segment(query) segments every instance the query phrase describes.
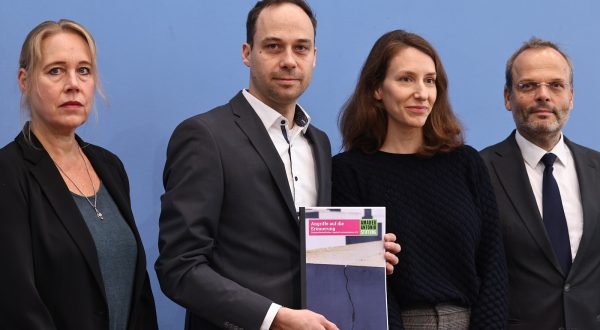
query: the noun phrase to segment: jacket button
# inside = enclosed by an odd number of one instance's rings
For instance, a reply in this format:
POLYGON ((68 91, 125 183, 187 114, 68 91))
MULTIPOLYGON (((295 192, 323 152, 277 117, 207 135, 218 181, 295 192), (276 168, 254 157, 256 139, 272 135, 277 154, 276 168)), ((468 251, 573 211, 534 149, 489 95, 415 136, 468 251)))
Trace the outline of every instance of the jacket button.
POLYGON ((570 291, 570 285, 571 284, 567 283, 565 284, 563 289, 565 293, 570 291))

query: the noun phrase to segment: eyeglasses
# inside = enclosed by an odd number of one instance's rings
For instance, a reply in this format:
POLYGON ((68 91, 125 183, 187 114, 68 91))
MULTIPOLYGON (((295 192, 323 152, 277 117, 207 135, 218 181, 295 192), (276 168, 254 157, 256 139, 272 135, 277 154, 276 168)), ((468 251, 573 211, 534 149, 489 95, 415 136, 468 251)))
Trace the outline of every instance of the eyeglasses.
POLYGON ((562 81, 544 82, 528 81, 524 81, 526 82, 521 82, 517 83, 516 88, 519 92, 528 93, 533 92, 537 90, 542 86, 546 86, 550 91, 557 94, 563 92, 567 89, 570 84, 566 82, 562 81))

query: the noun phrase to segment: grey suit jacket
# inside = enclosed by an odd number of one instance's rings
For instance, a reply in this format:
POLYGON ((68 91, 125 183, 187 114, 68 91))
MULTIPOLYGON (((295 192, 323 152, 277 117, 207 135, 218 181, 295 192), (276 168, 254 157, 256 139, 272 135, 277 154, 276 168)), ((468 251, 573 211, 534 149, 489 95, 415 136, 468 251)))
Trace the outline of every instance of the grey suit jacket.
MULTIPOLYGON (((187 309, 186 329, 258 329, 272 301, 290 308, 300 308, 299 225, 284 166, 264 126, 255 112, 240 92, 227 104, 186 120, 176 128, 169 143, 164 174, 165 192, 161 199, 162 207, 160 219, 159 256, 155 266, 162 289, 167 296, 187 309)), ((331 154, 329 141, 325 133, 309 125, 306 135, 313 148, 316 166, 319 205, 330 205, 331 154)))
POLYGON ((509 329, 600 329, 600 224, 600 153, 576 144, 565 138, 565 142, 573 154, 579 183, 583 210, 583 234, 576 257, 568 274, 563 274, 554 254, 546 233, 529 181, 522 156, 513 132, 507 139, 500 143, 482 150, 481 154, 490 172, 490 176, 497 198, 501 222, 503 226, 505 245, 509 275, 510 293, 509 329))

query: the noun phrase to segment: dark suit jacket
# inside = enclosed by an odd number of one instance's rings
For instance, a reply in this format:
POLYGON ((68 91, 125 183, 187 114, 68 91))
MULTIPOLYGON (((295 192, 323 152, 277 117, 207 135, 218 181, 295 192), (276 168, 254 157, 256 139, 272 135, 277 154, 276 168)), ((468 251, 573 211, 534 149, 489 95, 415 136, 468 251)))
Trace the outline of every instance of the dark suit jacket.
POLYGON ((509 329, 557 329, 561 328, 583 330, 600 329, 600 224, 600 153, 573 143, 565 138, 565 142, 573 154, 580 187, 581 199, 583 207, 583 234, 576 257, 567 276, 563 274, 554 254, 546 233, 529 181, 522 156, 513 132, 507 139, 500 143, 485 149, 481 153, 488 167, 497 198, 504 235, 510 286, 510 306, 509 329))
MULTIPOLYGON (((159 246, 160 254, 155 266, 162 289, 167 296, 187 309, 186 329, 258 329, 272 301, 290 308, 300 308, 299 225, 284 166, 262 122, 240 91, 228 104, 186 120, 176 128, 169 143, 164 174, 165 193, 162 197, 159 246)), ((313 148, 316 166, 319 205, 330 204, 331 175, 330 144, 326 134, 310 125, 306 134, 313 148)))
MULTIPOLYGON (((108 330, 108 310, 103 282, 95 247, 92 237, 70 192, 48 154, 33 136, 35 148, 25 141, 21 133, 14 141, 0 150, 0 258, 4 266, 0 272, 0 329, 87 329, 108 330)), ((128 329, 157 329, 157 324, 154 303, 146 270, 145 256, 141 240, 135 225, 130 205, 128 180, 122 164, 115 155, 102 148, 84 143, 78 137, 78 142, 129 225, 136 239, 138 252, 130 318, 128 329)))

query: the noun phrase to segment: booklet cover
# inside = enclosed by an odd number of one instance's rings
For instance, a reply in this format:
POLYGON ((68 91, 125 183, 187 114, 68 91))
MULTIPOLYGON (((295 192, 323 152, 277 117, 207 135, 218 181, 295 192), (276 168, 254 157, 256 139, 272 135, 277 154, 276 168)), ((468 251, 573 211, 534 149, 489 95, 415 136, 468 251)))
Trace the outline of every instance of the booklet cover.
POLYGON ((385 230, 385 207, 300 207, 302 301, 303 307, 323 315, 343 330, 352 330, 367 329, 371 330, 388 329, 387 315, 385 253, 383 237, 385 230))

